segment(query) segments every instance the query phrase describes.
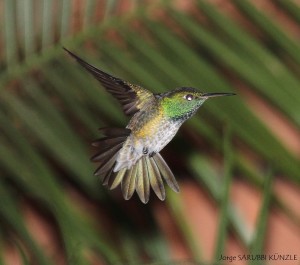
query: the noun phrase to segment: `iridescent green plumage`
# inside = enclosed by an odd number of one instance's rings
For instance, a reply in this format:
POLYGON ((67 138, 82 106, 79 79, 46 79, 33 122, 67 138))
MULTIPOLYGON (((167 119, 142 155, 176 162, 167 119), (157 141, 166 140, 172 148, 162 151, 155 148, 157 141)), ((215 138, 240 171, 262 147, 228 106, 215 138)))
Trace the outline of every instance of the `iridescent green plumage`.
POLYGON ((97 169, 95 175, 103 176, 103 184, 113 189, 121 185, 123 195, 126 200, 130 199, 135 191, 136 191, 142 202, 147 204, 150 194, 150 186, 160 200, 165 200, 165 192, 163 180, 168 184, 170 188, 177 192, 179 191, 179 187, 173 173, 159 153, 173 138, 184 121, 191 117, 206 100, 211 97, 234 95, 231 93, 203 93, 193 88, 185 87, 179 88, 169 92, 161 94, 154 94, 147 90, 139 86, 131 84, 118 78, 112 76, 89 64, 71 52, 65 49, 80 64, 89 72, 122 104, 124 112, 128 115, 133 115, 130 121, 125 129, 115 128, 105 128, 100 131, 106 136, 97 140, 92 144, 97 148, 97 153, 90 159, 99 164, 97 169))

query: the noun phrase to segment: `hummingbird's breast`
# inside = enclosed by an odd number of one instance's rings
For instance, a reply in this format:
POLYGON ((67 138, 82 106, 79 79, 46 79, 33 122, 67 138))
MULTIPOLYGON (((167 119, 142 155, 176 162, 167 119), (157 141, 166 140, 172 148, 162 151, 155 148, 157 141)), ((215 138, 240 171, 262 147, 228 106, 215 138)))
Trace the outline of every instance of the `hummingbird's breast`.
POLYGON ((127 127, 133 132, 131 132, 119 153, 117 160, 117 164, 114 169, 115 172, 125 167, 129 168, 133 165, 144 155, 151 155, 159 152, 170 142, 177 132, 182 123, 181 121, 176 121, 172 120, 165 116, 162 110, 158 108, 149 108, 144 111, 140 111, 133 116, 127 127))

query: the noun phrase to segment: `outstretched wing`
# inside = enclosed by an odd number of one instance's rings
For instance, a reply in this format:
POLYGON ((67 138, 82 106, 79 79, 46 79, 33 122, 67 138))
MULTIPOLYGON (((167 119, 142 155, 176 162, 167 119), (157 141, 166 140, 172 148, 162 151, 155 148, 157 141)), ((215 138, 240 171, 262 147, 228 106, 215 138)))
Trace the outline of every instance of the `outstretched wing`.
POLYGON ((139 86, 131 84, 118 78, 114 77, 91 65, 76 55, 65 48, 64 48, 73 58, 90 73, 106 88, 106 90, 112 94, 122 104, 124 112, 128 115, 132 115, 141 109, 147 104, 155 99, 154 95, 149 91, 139 86))

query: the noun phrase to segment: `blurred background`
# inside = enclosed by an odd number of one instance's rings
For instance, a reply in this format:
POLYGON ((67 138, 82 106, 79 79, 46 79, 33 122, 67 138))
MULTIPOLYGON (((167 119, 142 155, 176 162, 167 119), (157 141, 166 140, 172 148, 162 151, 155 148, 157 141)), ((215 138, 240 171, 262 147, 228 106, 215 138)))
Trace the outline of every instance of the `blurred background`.
POLYGON ((300 69, 300 2, 289 0, 221 0, 161 1, 105 0, 1 0, 0 5, 0 224, 0 264, 92 264, 300 264, 300 69), (148 205, 142 204, 136 195, 128 202, 122 198, 120 188, 109 192, 93 174, 96 166, 88 160, 94 151, 89 142, 99 137, 98 128, 106 126, 125 127, 128 121, 116 100, 110 95, 62 50, 63 45, 89 62, 114 75, 143 86, 154 92, 161 92, 181 86, 192 86, 206 92, 235 92, 237 96, 229 98, 219 98, 206 102, 197 114, 183 126, 175 139, 161 152, 180 183, 181 192, 177 194, 168 189, 166 201, 160 202, 152 192, 148 205), (258 255, 266 255, 261 261, 258 255))

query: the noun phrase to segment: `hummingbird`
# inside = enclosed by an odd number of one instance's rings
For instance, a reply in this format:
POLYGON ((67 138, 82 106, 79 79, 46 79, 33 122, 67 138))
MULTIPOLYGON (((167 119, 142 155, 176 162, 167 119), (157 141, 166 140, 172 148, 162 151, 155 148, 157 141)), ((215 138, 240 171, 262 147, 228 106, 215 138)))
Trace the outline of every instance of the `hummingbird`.
POLYGON ((90 160, 98 163, 98 167, 94 173, 97 176, 102 176, 102 183, 110 189, 114 189, 120 185, 125 200, 130 200, 135 190, 141 201, 146 204, 149 200, 151 187, 159 199, 163 201, 165 197, 164 181, 174 192, 179 192, 179 186, 171 170, 159 152, 171 141, 176 134, 178 130, 185 121, 192 117, 207 99, 215 97, 236 95, 233 93, 204 93, 193 87, 180 87, 164 93, 154 93, 138 85, 132 84, 119 78, 113 76, 103 71, 88 63, 67 49, 64 48, 76 61, 99 81, 103 87, 117 99, 121 104, 126 115, 132 116, 126 128, 100 128, 99 130, 105 136, 94 141, 92 145, 97 148, 97 152, 90 160))

